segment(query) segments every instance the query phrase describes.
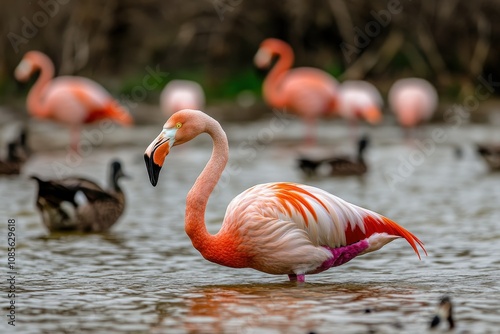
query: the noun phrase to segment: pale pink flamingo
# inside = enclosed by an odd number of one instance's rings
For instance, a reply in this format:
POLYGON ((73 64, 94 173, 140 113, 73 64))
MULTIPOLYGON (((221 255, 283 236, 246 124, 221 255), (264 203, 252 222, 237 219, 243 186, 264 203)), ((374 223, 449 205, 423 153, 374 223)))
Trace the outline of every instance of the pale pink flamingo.
POLYGON ((438 95, 434 87, 426 80, 418 78, 407 78, 396 81, 389 90, 388 100, 391 110, 396 114, 398 121, 407 131, 430 119, 437 108, 438 100, 438 95))
POLYGON ((367 81, 357 80, 349 80, 343 82, 339 88, 339 104, 338 109, 339 115, 349 121, 351 128, 350 135, 353 142, 355 142, 359 136, 358 131, 358 120, 365 120, 372 124, 380 123, 382 116, 381 109, 383 105, 383 99, 377 88, 367 81))
POLYGON ((278 60, 265 79, 263 85, 263 96, 268 105, 274 108, 283 109, 287 112, 295 114, 304 119, 308 126, 308 130, 306 138, 308 143, 314 142, 315 137, 312 130, 318 118, 335 115, 338 102, 338 83, 336 79, 326 72, 315 68, 306 67, 291 69, 294 58, 293 49, 286 43, 278 39, 270 38, 263 41, 253 60, 258 68, 265 68, 269 67, 274 56, 279 56, 278 60))
POLYGON ((31 51, 26 53, 14 72, 18 81, 27 81, 37 70, 41 74, 27 96, 27 109, 31 115, 38 118, 49 119, 68 125, 72 132, 72 148, 76 151, 78 150, 80 127, 84 124, 96 122, 105 119, 110 119, 124 125, 131 125, 133 120, 129 113, 99 84, 87 78, 75 76, 62 76, 54 78, 54 66, 50 59, 43 53, 36 51, 31 51))
POLYGON ((358 80, 349 80, 342 83, 339 88, 339 102, 338 109, 339 115, 353 123, 357 122, 359 120, 365 120, 372 124, 375 124, 380 122, 382 118, 381 108, 383 105, 383 99, 376 87, 369 82, 358 80))
POLYGON ((189 141, 203 133, 210 135, 214 144, 211 157, 188 194, 186 200, 185 230, 195 248, 209 261, 233 268, 251 268, 270 274, 288 274, 290 280, 304 282, 306 274, 314 274, 345 263, 357 256, 375 251, 395 239, 402 237, 406 239, 420 258, 417 246, 425 250, 421 241, 411 233, 393 221, 379 214, 349 203, 323 190, 310 186, 293 183, 281 182, 256 185, 234 198, 228 206, 221 229, 214 235, 208 234, 204 216, 209 197, 221 176, 227 162, 229 149, 226 135, 219 123, 208 115, 196 110, 182 110, 174 114, 168 119, 159 135, 147 148, 144 156, 150 180, 153 186, 157 184, 161 168, 171 148, 189 141))
POLYGON ((192 109, 199 110, 204 109, 205 103, 205 95, 202 87, 197 82, 186 80, 172 80, 163 88, 160 98, 160 104, 162 112, 169 118, 174 112, 184 109, 192 109))

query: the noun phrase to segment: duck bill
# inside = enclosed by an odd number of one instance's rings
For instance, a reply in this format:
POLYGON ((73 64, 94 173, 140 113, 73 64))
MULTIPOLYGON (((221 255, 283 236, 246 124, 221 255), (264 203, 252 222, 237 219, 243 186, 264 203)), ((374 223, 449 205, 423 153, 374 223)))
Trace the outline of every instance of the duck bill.
POLYGON ((177 129, 164 129, 152 143, 148 147, 145 152, 144 157, 146 166, 151 184, 155 187, 157 183, 159 178, 159 175, 165 159, 174 143, 175 139, 175 133, 177 129))

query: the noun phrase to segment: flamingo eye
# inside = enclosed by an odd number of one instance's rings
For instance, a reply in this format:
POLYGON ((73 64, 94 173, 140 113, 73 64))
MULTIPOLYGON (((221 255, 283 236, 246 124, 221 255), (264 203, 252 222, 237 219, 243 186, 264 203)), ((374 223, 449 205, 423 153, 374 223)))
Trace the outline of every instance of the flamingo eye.
POLYGON ((178 122, 177 122, 175 126, 176 126, 177 130, 178 129, 182 127, 182 123, 178 122))

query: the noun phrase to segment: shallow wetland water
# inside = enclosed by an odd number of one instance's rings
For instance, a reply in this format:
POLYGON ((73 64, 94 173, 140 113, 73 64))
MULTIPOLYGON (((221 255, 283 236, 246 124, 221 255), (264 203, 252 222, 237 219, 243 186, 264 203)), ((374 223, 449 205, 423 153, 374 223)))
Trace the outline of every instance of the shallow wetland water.
MULTIPOLYGON (((320 274, 307 276, 305 284, 290 284, 285 276, 272 276, 248 269, 230 269, 207 262, 192 246, 183 229, 185 195, 209 157, 211 145, 207 137, 175 149, 168 158, 156 189, 150 185, 142 157, 145 147, 159 132, 160 126, 152 128, 134 146, 98 147, 71 172, 104 181, 109 160, 118 156, 124 164, 124 171, 133 177, 121 183, 127 195, 128 206, 121 220, 109 233, 88 235, 68 234, 47 234, 34 205, 35 185, 26 175, 55 176, 52 162, 65 162, 64 150, 40 152, 26 165, 23 176, 0 179, 0 210, 3 221, 0 237, 6 243, 6 219, 15 218, 17 226, 16 328, 9 327, 5 318, 0 322, 0 331, 4 333, 225 333, 417 333, 426 332, 439 298, 444 295, 452 296, 458 333, 498 333, 500 326, 500 174, 489 173, 483 163, 473 152, 471 142, 495 138, 494 129, 471 127, 456 130, 446 143, 438 145, 404 177, 395 183, 390 179, 417 148, 400 142, 398 129, 370 129, 373 141, 367 157, 371 170, 365 177, 305 179, 295 167, 297 152, 292 143, 303 129, 299 126, 289 128, 290 140, 282 133, 266 146, 254 141, 255 135, 267 123, 263 121, 246 127, 233 125, 226 128, 230 141, 233 172, 226 175, 210 200, 206 217, 209 230, 214 233, 218 230, 227 205, 232 198, 254 184, 275 181, 294 181, 315 185, 351 202, 373 210, 392 218, 421 238, 429 254, 420 261, 405 240, 396 240, 377 252, 355 259, 349 263, 320 274), (246 140, 257 154, 253 157, 240 144, 246 140), (463 148, 462 158, 455 157, 455 143, 463 148)), ((2 293, 2 308, 6 313, 7 301, 6 294, 2 293)), ((337 148, 351 148, 339 142, 337 148)), ((8 275, 2 270, 2 281, 8 275)))

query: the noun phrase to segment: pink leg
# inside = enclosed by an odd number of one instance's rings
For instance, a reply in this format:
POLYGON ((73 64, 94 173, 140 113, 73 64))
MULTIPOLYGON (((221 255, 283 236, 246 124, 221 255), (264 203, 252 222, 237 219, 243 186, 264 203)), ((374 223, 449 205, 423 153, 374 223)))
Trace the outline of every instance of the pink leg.
POLYGON ((297 282, 301 283, 305 282, 305 275, 303 274, 298 274, 300 275, 294 274, 288 274, 290 282, 297 282))
POLYGON ((70 138, 71 144, 71 148, 74 152, 79 153, 80 132, 80 128, 78 127, 74 127, 70 129, 71 133, 71 140, 70 138))
POLYGON ((316 127, 316 119, 314 118, 306 118, 305 120, 307 129, 306 130, 306 146, 313 146, 315 145, 317 140, 316 127))
POLYGON ((413 146, 414 142, 415 134, 415 129, 412 127, 406 127, 403 129, 404 133, 404 137, 405 143, 409 146, 413 146))
POLYGON ((358 124, 357 120, 351 120, 350 122, 349 120, 349 125, 350 129, 349 134, 351 142, 357 150, 359 137, 358 124))

